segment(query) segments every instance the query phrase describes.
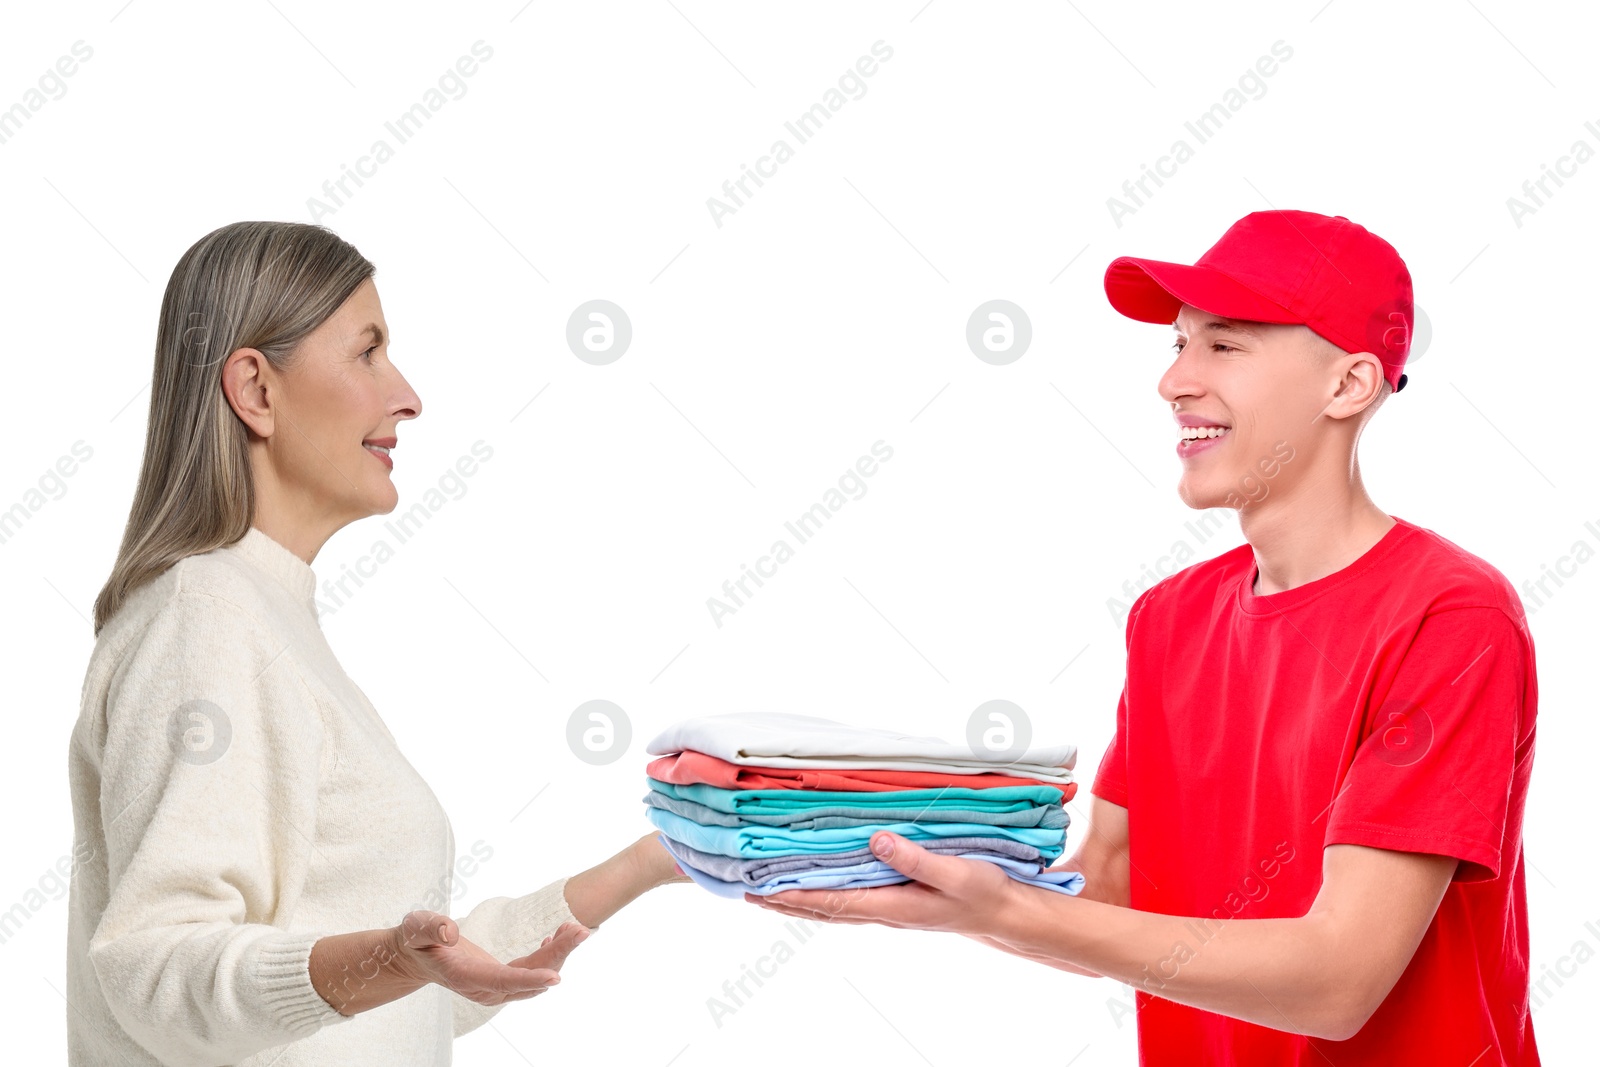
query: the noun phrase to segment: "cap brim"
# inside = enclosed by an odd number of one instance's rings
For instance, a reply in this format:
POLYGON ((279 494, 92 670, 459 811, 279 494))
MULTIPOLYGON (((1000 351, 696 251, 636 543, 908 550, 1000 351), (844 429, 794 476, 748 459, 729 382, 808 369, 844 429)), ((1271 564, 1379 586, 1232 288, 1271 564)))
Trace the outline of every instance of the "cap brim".
POLYGON ((1273 323, 1298 323, 1301 319, 1218 271, 1209 267, 1130 257, 1118 257, 1108 266, 1104 279, 1105 291, 1112 306, 1122 315, 1140 321, 1172 325, 1184 303, 1224 318, 1273 323))

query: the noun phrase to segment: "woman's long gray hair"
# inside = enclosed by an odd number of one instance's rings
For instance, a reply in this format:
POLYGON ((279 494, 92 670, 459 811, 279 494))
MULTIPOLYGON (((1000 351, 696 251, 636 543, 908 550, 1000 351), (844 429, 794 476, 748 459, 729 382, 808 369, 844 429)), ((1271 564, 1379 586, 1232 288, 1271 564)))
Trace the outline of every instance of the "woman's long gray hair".
POLYGON ((161 306, 142 468, 115 564, 93 607, 95 635, 134 591, 184 557, 231 544, 243 537, 253 523, 255 499, 247 428, 229 404, 221 386, 221 369, 228 356, 242 347, 259 350, 274 368, 285 370, 293 363, 296 346, 335 312, 376 269, 356 249, 325 227, 293 222, 239 221, 214 230, 190 247, 172 271, 161 306))

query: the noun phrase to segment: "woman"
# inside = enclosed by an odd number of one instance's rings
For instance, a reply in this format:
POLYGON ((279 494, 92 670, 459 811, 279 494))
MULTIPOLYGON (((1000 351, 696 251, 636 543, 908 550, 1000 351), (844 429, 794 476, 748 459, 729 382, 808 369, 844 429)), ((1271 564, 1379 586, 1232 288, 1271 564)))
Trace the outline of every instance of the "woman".
POLYGON ((95 605, 96 638, 68 756, 77 844, 70 899, 68 976, 69 1062, 152 1064, 448 1064, 452 1039, 481 1025, 507 1001, 529 999, 557 983, 564 958, 593 928, 651 887, 685 878, 652 832, 594 868, 519 897, 487 899, 457 921, 428 906, 445 906, 454 873, 470 874, 476 859, 457 856, 449 819, 359 688, 344 674, 319 628, 310 562, 335 530, 398 504, 390 474, 398 422, 419 416, 422 403, 387 355, 388 331, 367 259, 327 229, 296 223, 243 222, 221 227, 192 246, 176 266, 163 297, 143 468, 114 568, 95 605))

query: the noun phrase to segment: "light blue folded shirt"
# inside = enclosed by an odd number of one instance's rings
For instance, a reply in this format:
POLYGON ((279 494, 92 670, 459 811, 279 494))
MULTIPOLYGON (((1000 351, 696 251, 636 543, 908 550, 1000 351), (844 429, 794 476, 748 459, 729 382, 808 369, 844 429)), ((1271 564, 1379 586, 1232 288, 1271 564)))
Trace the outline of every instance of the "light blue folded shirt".
POLYGON ((781 827, 753 826, 734 827, 704 826, 666 810, 646 806, 645 815, 663 833, 702 851, 744 858, 769 858, 778 856, 847 851, 868 845, 873 833, 882 830, 896 833, 914 842, 942 837, 1004 837, 1035 846, 1045 860, 1053 860, 1063 853, 1066 831, 1060 828, 1012 827, 962 823, 896 823, 810 830, 792 830, 781 827))
MULTIPOLYGON (((793 872, 756 886, 717 878, 689 863, 674 846, 677 842, 663 835, 663 843, 691 880, 717 895, 733 899, 742 899, 744 895, 766 896, 792 890, 848 889, 869 888, 905 883, 913 880, 883 861, 875 859, 855 865, 793 872)), ((990 853, 956 856, 996 864, 1013 880, 1068 895, 1078 895, 1086 881, 1080 872, 1043 870, 1039 863, 1029 863, 990 853)))

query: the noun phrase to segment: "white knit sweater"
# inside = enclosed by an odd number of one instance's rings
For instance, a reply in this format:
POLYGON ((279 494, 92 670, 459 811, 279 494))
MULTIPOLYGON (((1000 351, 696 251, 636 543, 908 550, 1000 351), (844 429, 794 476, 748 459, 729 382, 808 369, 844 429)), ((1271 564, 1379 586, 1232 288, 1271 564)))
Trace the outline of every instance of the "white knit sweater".
MULTIPOLYGON (((266 1065, 433 1065, 450 1063, 451 1042, 496 1014, 436 984, 353 1017, 340 1016, 314 989, 307 974, 310 949, 320 936, 398 925, 407 911, 423 908, 446 913, 457 860, 451 824, 433 792, 407 760, 369 700, 340 668, 314 611, 314 570, 290 550, 254 527, 235 545, 186 558, 135 592, 102 629, 88 667, 68 757, 77 861, 71 881, 67 973, 69 1063, 77 1064, 266 1065)), ((457 920, 463 935, 503 962, 532 951, 564 921, 571 920, 561 879, 525 896, 488 899, 457 920)))

